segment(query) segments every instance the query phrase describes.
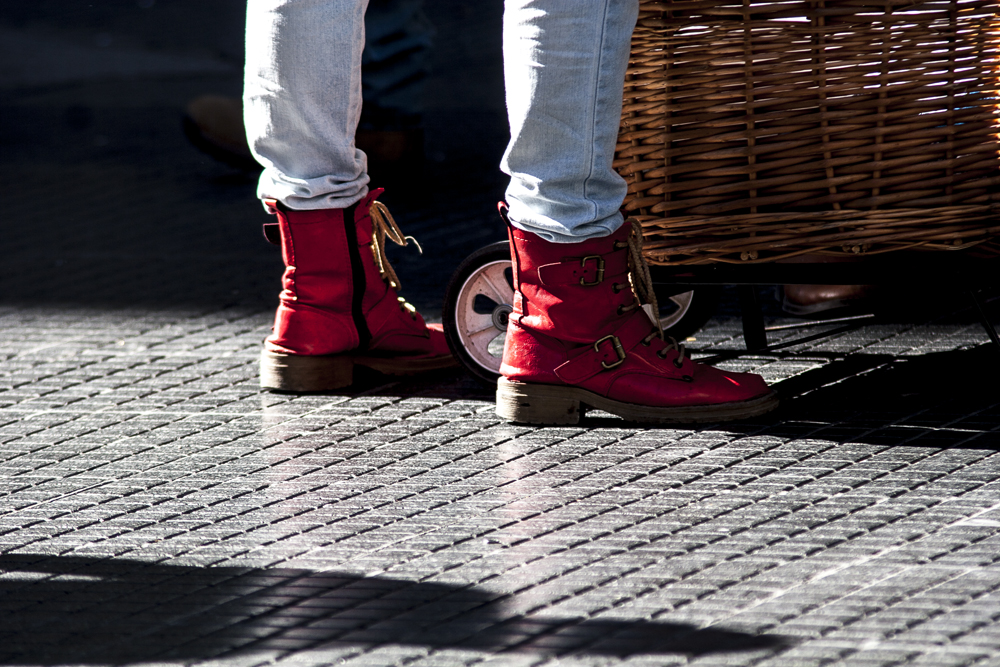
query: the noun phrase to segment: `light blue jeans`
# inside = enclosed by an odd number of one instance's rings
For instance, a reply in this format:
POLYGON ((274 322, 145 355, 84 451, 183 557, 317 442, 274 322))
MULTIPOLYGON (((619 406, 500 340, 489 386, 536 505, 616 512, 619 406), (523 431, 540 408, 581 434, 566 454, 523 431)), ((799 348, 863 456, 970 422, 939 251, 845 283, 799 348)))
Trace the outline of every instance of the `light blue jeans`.
MULTIPOLYGON (((512 178, 506 193, 512 225, 552 241, 568 243, 609 235, 623 223, 619 211, 627 186, 612 168, 631 33, 637 17, 638 0, 506 0, 504 22, 504 51, 507 104, 512 137, 500 167, 512 178)), ((365 39, 364 14, 368 0, 250 0, 248 4, 247 43, 244 101, 246 126, 251 149, 264 168, 258 187, 259 197, 276 199, 292 209, 344 208, 367 195, 366 155, 353 144, 361 109, 361 59, 365 39)))

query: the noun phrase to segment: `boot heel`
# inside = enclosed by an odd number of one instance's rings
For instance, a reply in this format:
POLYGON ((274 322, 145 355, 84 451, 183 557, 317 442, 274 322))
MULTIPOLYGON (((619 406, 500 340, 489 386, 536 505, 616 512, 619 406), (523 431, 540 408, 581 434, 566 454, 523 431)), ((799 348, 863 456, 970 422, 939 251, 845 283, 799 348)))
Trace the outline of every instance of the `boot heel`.
POLYGON ((280 354, 265 349, 262 353, 260 363, 260 387, 267 389, 294 392, 328 391, 350 386, 353 381, 353 361, 345 355, 313 356, 280 354))
POLYGON ((583 408, 578 398, 574 397, 574 389, 567 387, 513 382, 501 377, 498 381, 496 399, 496 411, 499 416, 509 421, 527 424, 570 425, 578 424, 583 414, 583 408))

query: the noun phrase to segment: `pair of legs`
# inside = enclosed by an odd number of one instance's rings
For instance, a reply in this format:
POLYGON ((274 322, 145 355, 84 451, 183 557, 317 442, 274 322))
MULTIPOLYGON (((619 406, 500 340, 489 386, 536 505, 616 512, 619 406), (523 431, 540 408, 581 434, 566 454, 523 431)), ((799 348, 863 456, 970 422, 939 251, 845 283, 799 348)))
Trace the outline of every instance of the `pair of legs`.
MULTIPOLYGON (((506 87, 512 137, 502 168, 513 177, 507 195, 513 225, 562 243, 608 235, 623 223, 619 209, 627 187, 611 167, 620 119, 622 85, 639 0, 508 0, 503 24, 506 79, 517 84, 506 87)), ((367 192, 366 156, 354 146, 355 131, 362 114, 361 62, 365 39, 365 0, 250 0, 248 7, 247 56, 244 102, 247 135, 254 154, 264 167, 258 194, 297 210, 345 208, 362 199, 367 192)))
MULTIPOLYGON (((517 421, 572 422, 579 418, 581 403, 650 421, 690 421, 745 416, 773 408, 774 397, 757 376, 724 373, 686 360, 682 346, 666 340, 632 288, 642 268, 641 254, 635 251, 636 238, 619 211, 627 185, 612 169, 631 34, 638 13, 638 0, 507 0, 504 19, 504 58, 511 140, 500 167, 511 177, 507 198, 516 292, 497 401, 501 414, 517 421)), ((355 147, 354 136, 361 114, 361 66, 366 0, 251 0, 248 7, 245 120, 250 147, 264 168, 257 193, 278 216, 286 273, 274 334, 267 340, 262 375, 266 387, 321 390, 311 379, 329 376, 327 385, 348 383, 350 364, 368 365, 384 371, 399 363, 409 372, 450 364, 440 331, 427 325, 395 295, 397 281, 378 250, 386 235, 404 240, 370 190, 365 154, 355 147), (336 269, 321 263, 334 249, 344 258, 336 269), (284 380, 307 378, 305 385, 284 380)))

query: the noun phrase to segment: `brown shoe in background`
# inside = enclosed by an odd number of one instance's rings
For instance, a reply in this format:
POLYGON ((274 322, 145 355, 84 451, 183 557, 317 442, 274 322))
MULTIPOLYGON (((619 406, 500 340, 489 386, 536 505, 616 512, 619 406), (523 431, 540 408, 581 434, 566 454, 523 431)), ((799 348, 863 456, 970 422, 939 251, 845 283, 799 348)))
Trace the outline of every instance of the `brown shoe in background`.
POLYGON ((859 306, 872 291, 871 286, 865 285, 785 285, 782 303, 782 310, 787 314, 799 317, 812 317, 837 310, 859 306))
MULTIPOLYGON (((862 302, 872 295, 873 287, 869 285, 788 284, 783 286, 782 310, 787 314, 798 317, 812 317, 836 314, 835 311, 860 306, 862 302)), ((848 257, 841 258, 815 254, 807 254, 779 261, 779 263, 848 263, 857 262, 858 258, 848 257)))

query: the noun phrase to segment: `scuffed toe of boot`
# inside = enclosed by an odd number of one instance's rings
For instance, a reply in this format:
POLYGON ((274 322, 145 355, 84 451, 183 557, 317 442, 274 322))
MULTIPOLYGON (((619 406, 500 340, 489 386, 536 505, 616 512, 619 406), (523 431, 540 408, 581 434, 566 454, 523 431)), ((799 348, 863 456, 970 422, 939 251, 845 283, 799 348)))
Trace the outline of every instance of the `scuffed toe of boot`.
POLYGON ((725 371, 709 365, 692 362, 694 369, 692 386, 694 395, 692 403, 706 405, 751 400, 774 393, 760 375, 750 373, 725 371))

